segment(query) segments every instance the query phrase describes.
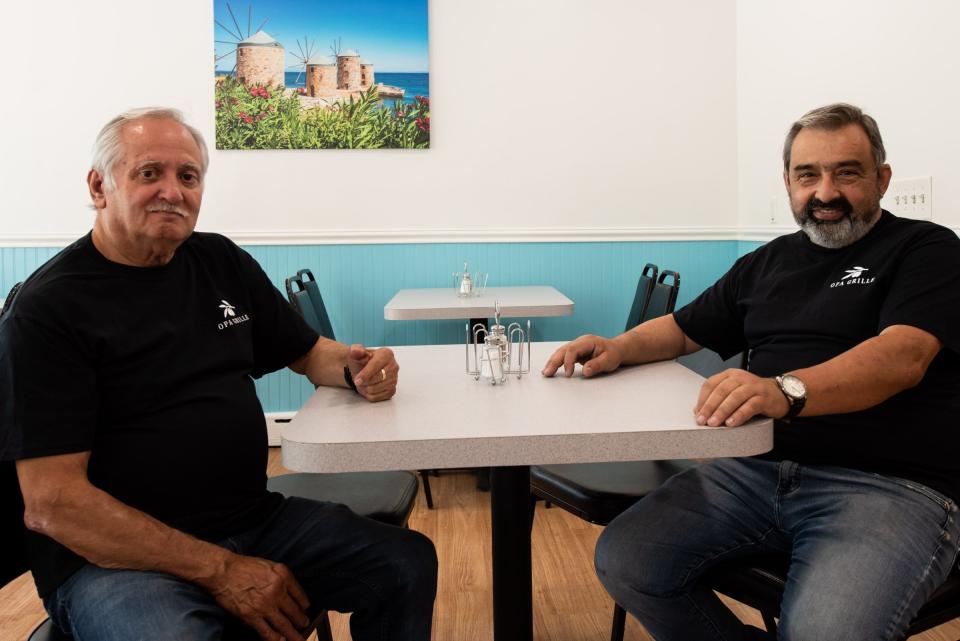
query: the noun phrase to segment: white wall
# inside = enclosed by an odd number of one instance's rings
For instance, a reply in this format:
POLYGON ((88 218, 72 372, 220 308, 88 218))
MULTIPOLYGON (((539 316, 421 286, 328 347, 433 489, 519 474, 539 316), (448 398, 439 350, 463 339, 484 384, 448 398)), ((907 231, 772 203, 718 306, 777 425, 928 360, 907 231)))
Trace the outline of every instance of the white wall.
POLYGON ((960 227, 960 128, 956 124, 960 94, 960 4, 952 0, 808 0, 802 3, 772 2, 768 0, 737 0, 738 183, 741 227, 755 229, 770 228, 771 198, 778 198, 776 226, 793 224, 783 191, 781 150, 784 136, 791 123, 811 108, 840 100, 859 105, 878 120, 895 177, 933 176, 933 220, 954 228, 960 227))
MULTIPOLYGON (((271 233, 282 239, 291 231, 306 239, 343 240, 353 229, 375 234, 399 229, 434 230, 449 228, 485 228, 533 238, 539 230, 615 229, 630 230, 709 228, 729 234, 737 226, 735 0, 672 2, 486 0, 480 3, 434 0, 430 7, 431 107, 433 146, 429 151, 327 151, 213 152, 201 225, 249 241, 271 233), (529 60, 528 66, 510 68, 515 60, 529 60)), ((149 3, 91 0, 85 2, 19 3, 7 9, 0 54, 5 62, 6 92, 0 102, 3 142, 0 166, 3 193, 0 244, 73 236, 90 228, 91 218, 84 181, 92 140, 102 123, 124 108, 154 104, 179 106, 212 142, 212 1, 184 0, 149 3)))

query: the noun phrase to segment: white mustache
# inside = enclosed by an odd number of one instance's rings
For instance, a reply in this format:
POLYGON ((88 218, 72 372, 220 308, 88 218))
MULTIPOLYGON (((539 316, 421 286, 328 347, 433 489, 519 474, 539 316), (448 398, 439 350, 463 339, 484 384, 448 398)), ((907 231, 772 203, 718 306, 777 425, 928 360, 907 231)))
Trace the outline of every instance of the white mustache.
POLYGON ((177 214, 183 217, 188 217, 188 212, 183 208, 173 204, 167 203, 162 203, 155 205, 151 205, 146 208, 148 213, 159 212, 168 212, 177 214))

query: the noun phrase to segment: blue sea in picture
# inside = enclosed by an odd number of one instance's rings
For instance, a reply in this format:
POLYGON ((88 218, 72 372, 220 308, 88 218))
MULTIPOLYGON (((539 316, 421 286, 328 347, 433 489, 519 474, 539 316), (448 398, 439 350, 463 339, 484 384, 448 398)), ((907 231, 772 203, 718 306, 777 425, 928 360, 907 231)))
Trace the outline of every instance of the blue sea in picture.
MULTIPOLYGON (((416 95, 429 97, 429 73, 399 73, 375 72, 375 82, 404 89, 404 103, 413 103, 416 95)), ((305 72, 287 71, 285 75, 285 87, 294 89, 305 86, 306 76, 305 72)), ((233 71, 216 70, 216 76, 233 76, 233 71)), ((392 99, 384 99, 385 106, 392 107, 396 101, 392 99)))

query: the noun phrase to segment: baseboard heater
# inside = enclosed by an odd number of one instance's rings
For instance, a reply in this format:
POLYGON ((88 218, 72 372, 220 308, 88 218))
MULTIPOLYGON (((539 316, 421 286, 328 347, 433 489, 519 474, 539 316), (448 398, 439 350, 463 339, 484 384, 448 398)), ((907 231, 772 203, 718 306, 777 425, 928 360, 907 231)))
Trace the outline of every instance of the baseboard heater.
POLYGON ((284 426, 289 423, 297 412, 273 412, 265 414, 268 437, 268 445, 271 447, 277 447, 281 445, 281 433, 284 426))

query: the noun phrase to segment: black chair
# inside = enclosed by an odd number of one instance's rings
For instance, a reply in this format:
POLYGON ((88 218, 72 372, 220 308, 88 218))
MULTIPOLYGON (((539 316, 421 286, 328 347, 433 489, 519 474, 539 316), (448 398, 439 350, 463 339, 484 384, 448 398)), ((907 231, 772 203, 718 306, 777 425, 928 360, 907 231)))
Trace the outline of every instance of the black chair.
POLYGON ((315 500, 342 503, 358 514, 385 523, 405 528, 416 498, 418 487, 416 475, 406 471, 387 471, 383 472, 316 473, 296 473, 274 476, 268 480, 267 488, 288 497, 293 496, 315 500))
MULTIPOLYGON (((323 301, 319 287, 310 269, 300 269, 295 276, 287 279, 286 284, 287 292, 292 304, 296 297, 298 306, 305 299, 309 300, 315 317, 315 324, 308 321, 320 335, 335 341, 335 336, 330 319, 323 301), (294 290, 298 292, 305 291, 308 296, 304 297, 296 294, 294 290)), ((302 314, 306 316, 306 312, 301 310, 302 314)))
POLYGON ((289 302, 295 311, 305 320, 307 324, 321 335, 335 341, 331 328, 325 333, 322 331, 323 327, 318 316, 310 294, 300 276, 298 275, 290 277, 285 280, 285 286, 289 302))
MULTIPOLYGON (((775 641, 777 637, 777 624, 790 561, 786 555, 755 555, 724 561, 707 572, 701 580, 713 589, 739 602, 759 610, 768 633, 775 641)), ((945 583, 939 587, 921 608, 909 627, 904 639, 960 617, 960 570, 955 566, 945 583)))
MULTIPOLYGON (((315 278, 309 269, 301 269, 295 275, 285 279, 285 288, 291 305, 317 333, 331 340, 336 340, 328 314, 315 278)), ((427 471, 421 469, 420 474, 424 488, 424 493, 428 508, 433 509, 433 500, 427 471)), ((386 474, 408 474, 407 472, 391 473, 386 474)), ((291 479, 287 483, 294 484, 295 480, 291 479)), ((303 485, 309 486, 309 482, 304 481, 303 485)), ((315 476, 311 475, 299 475, 306 477, 315 476)), ((377 482, 372 483, 376 486, 377 482)))
MULTIPOLYGON (((640 323, 671 313, 674 309, 680 285, 680 276, 676 271, 664 270, 660 275, 650 294, 649 301, 641 318, 640 323), (667 277, 673 279, 672 283, 664 282, 667 277)), ((634 327, 630 325, 627 329, 634 327)))
POLYGON ((645 316, 650 300, 653 289, 657 281, 658 271, 658 267, 651 263, 647 263, 644 267, 639 278, 633 302, 627 318, 625 331, 628 331, 639 324, 645 316))

